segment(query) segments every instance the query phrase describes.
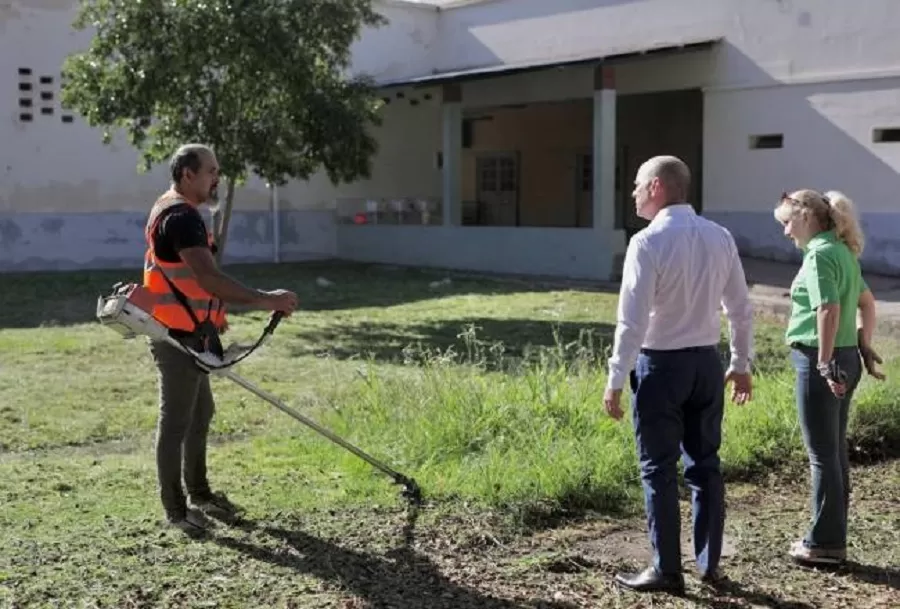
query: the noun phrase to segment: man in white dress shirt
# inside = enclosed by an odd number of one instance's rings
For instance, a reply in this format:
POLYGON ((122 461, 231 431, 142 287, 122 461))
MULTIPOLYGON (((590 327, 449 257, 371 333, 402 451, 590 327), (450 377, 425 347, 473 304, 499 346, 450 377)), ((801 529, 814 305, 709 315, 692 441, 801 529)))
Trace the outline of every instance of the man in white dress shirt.
POLYGON ((618 309, 618 320, 605 397, 605 409, 615 420, 624 416, 619 400, 627 378, 633 394, 632 412, 654 562, 640 573, 616 575, 617 583, 634 590, 684 592, 680 544, 680 517, 676 467, 680 456, 684 458, 686 482, 692 491, 694 553, 703 582, 717 580, 725 517, 724 492, 719 456, 726 384, 733 383, 731 400, 742 405, 751 398, 750 356, 752 347, 753 313, 741 261, 733 238, 726 229, 696 214, 687 200, 691 178, 689 168, 678 157, 657 156, 642 164, 637 173, 633 195, 638 216, 651 222, 630 240, 626 253, 618 309), (717 348, 721 333, 720 304, 724 307, 730 326, 731 360, 726 373, 717 348))

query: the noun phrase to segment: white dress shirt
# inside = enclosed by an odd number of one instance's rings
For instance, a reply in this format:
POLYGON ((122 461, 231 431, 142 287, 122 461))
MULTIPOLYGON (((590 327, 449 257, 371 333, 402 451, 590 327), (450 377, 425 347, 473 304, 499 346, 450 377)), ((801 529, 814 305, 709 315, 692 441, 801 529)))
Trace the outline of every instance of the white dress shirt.
POLYGON ((730 325, 731 369, 744 373, 749 371, 753 339, 753 310, 745 277, 735 242, 727 229, 697 214, 690 204, 675 204, 662 209, 648 226, 633 236, 629 243, 624 262, 613 353, 609 361, 608 389, 622 389, 641 349, 667 350, 718 344, 721 336, 721 304, 730 325))

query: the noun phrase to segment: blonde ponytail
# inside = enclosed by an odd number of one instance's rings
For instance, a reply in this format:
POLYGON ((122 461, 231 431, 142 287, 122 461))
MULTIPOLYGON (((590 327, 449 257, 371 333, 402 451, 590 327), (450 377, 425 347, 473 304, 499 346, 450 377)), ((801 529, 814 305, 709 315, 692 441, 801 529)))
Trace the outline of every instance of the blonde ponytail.
POLYGON ((858 219, 853 201, 841 192, 835 191, 824 192, 824 197, 829 205, 829 215, 834 224, 837 237, 843 241, 856 256, 860 257, 863 251, 865 239, 858 219))

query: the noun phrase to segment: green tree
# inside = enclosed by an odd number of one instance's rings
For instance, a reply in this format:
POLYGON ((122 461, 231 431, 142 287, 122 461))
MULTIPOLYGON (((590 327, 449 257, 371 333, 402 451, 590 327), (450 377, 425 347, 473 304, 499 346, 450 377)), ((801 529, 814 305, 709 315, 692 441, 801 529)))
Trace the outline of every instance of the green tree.
POLYGON ((215 149, 225 187, 224 209, 214 215, 214 228, 222 259, 236 186, 245 182, 250 171, 270 183, 282 185, 290 179, 304 180, 324 168, 333 184, 369 177, 376 143, 368 128, 380 124, 374 85, 367 77, 350 77, 351 47, 364 26, 380 26, 386 20, 372 9, 371 0, 83 0, 73 26, 76 30, 92 29, 94 35, 87 49, 67 57, 63 70, 66 81, 61 102, 81 115, 90 126, 103 128, 103 141, 108 145, 115 131, 124 130, 131 145, 140 150, 139 172, 166 160, 181 143, 202 142, 215 149))

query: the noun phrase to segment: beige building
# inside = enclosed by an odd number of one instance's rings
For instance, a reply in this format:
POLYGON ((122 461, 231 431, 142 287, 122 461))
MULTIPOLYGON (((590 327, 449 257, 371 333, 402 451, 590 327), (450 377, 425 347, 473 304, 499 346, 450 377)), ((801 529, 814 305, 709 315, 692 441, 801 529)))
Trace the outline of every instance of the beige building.
MULTIPOLYGON (((229 261, 293 260, 323 257, 479 270, 590 278, 610 278, 629 236, 644 224, 632 214, 630 194, 637 165, 654 154, 679 154, 693 167, 695 180, 691 201, 700 212, 730 228, 744 254, 780 259, 797 257, 771 213, 782 190, 806 187, 843 190, 857 202, 869 240, 863 262, 867 269, 900 274, 900 218, 896 197, 900 159, 900 46, 895 43, 900 4, 892 0, 869 0, 864 11, 844 0, 468 0, 436 3, 381 0, 376 3, 391 24, 365 32, 356 45, 354 70, 375 75, 386 101, 372 179, 333 188, 323 175, 273 191, 253 181, 239 192, 228 245, 229 261)), ((142 175, 136 172, 137 154, 122 141, 105 148, 98 134, 58 105, 59 71, 64 57, 88 41, 69 27, 77 6, 74 0, 13 0, 0 8, 0 64, 4 94, 0 96, 0 270, 138 266, 143 249, 141 229, 147 208, 167 183, 164 167, 142 175)))

